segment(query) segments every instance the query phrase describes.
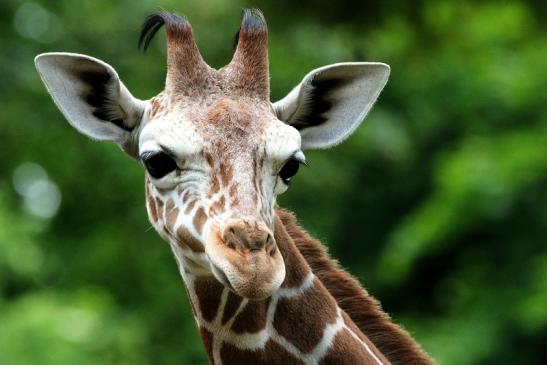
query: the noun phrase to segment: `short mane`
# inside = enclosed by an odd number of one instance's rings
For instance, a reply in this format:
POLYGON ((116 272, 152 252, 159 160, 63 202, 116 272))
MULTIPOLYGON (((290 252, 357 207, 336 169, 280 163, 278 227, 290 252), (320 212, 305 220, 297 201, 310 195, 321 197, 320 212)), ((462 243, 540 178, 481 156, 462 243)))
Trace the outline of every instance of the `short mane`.
POLYGON ((345 311, 359 328, 389 360, 393 365, 414 365, 435 364, 432 360, 402 327, 392 322, 388 314, 383 311, 379 302, 360 286, 359 282, 344 270, 340 268, 337 261, 329 257, 326 248, 320 243, 314 239, 297 224, 294 214, 285 210, 277 209, 277 214, 288 233, 295 243, 298 249, 310 266, 313 272, 325 286, 337 302, 341 309, 345 311))

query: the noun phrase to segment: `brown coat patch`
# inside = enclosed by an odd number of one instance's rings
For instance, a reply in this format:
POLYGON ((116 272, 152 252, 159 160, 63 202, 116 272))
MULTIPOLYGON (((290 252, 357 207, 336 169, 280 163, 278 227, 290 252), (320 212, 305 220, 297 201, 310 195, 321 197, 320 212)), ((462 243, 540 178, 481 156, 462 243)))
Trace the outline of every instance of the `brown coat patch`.
POLYGON ((166 212, 165 223, 169 230, 172 231, 174 230, 175 226, 179 213, 179 209, 175 207, 172 200, 169 200, 166 206, 166 212), (169 208, 170 206, 171 204, 171 209, 169 208))
POLYGON ((204 320, 210 322, 215 318, 220 302, 220 298, 224 287, 215 279, 197 279, 194 283, 194 290, 198 298, 199 309, 204 320))
POLYGON ((236 295, 232 292, 230 291, 228 295, 227 301, 225 306, 222 321, 223 326, 234 315, 242 300, 242 297, 236 295))
POLYGON ((324 246, 309 236, 302 228, 298 226, 292 213, 277 208, 276 214, 281 220, 286 230, 304 257, 314 273, 336 300, 341 309, 347 313, 352 320, 358 327, 394 365, 430 365, 434 364, 433 360, 427 355, 410 335, 401 327, 391 322, 390 318, 381 308, 379 302, 362 288, 356 279, 339 267, 337 262, 329 257, 324 246))
POLYGON ((156 204, 156 208, 157 214, 159 218, 163 218, 164 210, 164 205, 163 201, 159 198, 156 198, 155 200, 156 204))
POLYGON ((223 196, 221 196, 217 201, 212 204, 209 210, 209 215, 218 214, 222 213, 224 210, 225 201, 225 197, 223 196))
POLYGON ((361 331, 358 327, 344 311, 342 315, 345 325, 363 341, 367 339, 366 337, 361 331))
MULTIPOLYGON (((327 354, 319 364, 320 365, 378 365, 378 363, 370 354, 361 343, 360 343, 345 329, 337 334, 327 354)), ((391 364, 378 354, 376 354, 380 360, 384 360, 383 364, 388 365, 391 364)))
POLYGON ((186 204, 188 201, 191 195, 189 191, 187 189, 182 195, 182 200, 183 204, 186 204))
POLYGON ((223 186, 228 186, 233 177, 233 168, 225 163, 224 162, 220 164, 220 175, 223 186))
POLYGON ((204 345, 206 353, 208 357, 209 363, 213 365, 214 364, 213 353, 212 355, 213 349, 213 334, 202 327, 199 328, 199 329, 202 341, 204 345))
POLYGON ((220 189, 220 179, 216 176, 211 176, 211 184, 210 189, 208 195, 211 196, 212 196, 217 193, 220 189))
POLYGON ((285 338, 303 352, 308 353, 312 351, 322 338, 324 330, 327 324, 336 322, 336 304, 334 300, 320 282, 316 278, 312 288, 308 289, 304 294, 291 299, 285 298, 279 300, 274 318, 273 324, 278 333, 285 338))
POLYGON ((202 233, 202 230, 207 218, 203 207, 200 207, 196 212, 193 219, 193 224, 197 232, 200 234, 202 233))
POLYGON ((205 156, 206 161, 211 168, 214 167, 214 159, 211 153, 206 153, 208 152, 204 153, 204 158, 205 156))
POLYGON ((235 183, 230 187, 229 192, 229 196, 235 198, 237 198, 237 194, 238 184, 235 183))
POLYGON ((191 212, 195 205, 197 201, 195 198, 194 200, 190 201, 190 202, 187 206, 185 210, 185 215, 187 215, 191 212))
POLYGON ((292 355, 280 345, 270 339, 266 344, 264 349, 255 351, 241 350, 236 347, 229 344, 224 344, 221 349, 220 354, 223 365, 306 365, 301 361, 292 355))
POLYGON ((168 199, 165 207, 166 213, 169 213, 175 206, 175 204, 173 199, 168 199))
POLYGON ((249 301, 243 310, 236 317, 231 329, 236 333, 240 334, 245 332, 250 333, 255 333, 265 328, 268 307, 270 303, 270 299, 263 301, 249 301))
POLYGON ((150 218, 152 222, 152 223, 156 223, 158 220, 158 216, 155 201, 155 199, 149 195, 147 198, 148 207, 149 211, 150 218))
POLYGON ((181 225, 177 230, 176 234, 177 242, 182 245, 186 246, 195 252, 204 252, 204 247, 185 227, 181 225))

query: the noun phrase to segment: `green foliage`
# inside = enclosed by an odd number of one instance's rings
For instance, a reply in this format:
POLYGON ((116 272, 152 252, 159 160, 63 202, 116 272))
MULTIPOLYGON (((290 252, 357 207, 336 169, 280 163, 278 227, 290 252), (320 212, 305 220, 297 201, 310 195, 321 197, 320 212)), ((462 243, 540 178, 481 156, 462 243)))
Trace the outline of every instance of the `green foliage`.
POLYGON ((547 203, 547 36, 544 22, 547 12, 544 2, 396 1, 234 1, 222 0, 192 1, 22 1, 7 0, 0 3, 0 62, 4 74, 0 81, 0 127, 2 131, 0 179, 0 364, 205 364, 205 357, 176 266, 167 245, 151 230, 144 209, 142 168, 111 145, 88 141, 67 125, 42 86, 32 63, 35 54, 48 51, 67 51, 91 54, 112 64, 135 95, 146 99, 161 90, 164 78, 165 46, 159 36, 145 56, 136 51, 137 30, 145 16, 160 7, 185 13, 191 19, 203 55, 216 68, 231 59, 231 38, 238 26, 240 7, 261 7, 269 23, 273 101, 287 93, 310 69, 329 63, 357 60, 382 61, 392 65, 391 80, 367 120, 347 142, 331 150, 307 153, 311 169, 303 169, 279 204, 295 210, 305 228, 329 245, 330 251, 378 297, 397 322, 403 323, 435 358, 444 364, 542 363, 547 356, 547 203))

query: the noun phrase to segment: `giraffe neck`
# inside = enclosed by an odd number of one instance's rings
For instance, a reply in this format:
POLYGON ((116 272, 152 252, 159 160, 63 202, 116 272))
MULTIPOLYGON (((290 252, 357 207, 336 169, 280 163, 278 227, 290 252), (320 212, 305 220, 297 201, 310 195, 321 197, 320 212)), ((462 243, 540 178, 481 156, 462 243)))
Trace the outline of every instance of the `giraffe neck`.
POLYGON ((220 365, 243 364, 352 364, 364 364, 387 365, 389 362, 338 305, 335 299, 315 275, 287 232, 281 220, 277 216, 275 227, 275 238, 287 268, 287 276, 282 286, 272 297, 262 301, 252 301, 239 297, 212 277, 197 276, 183 271, 183 276, 202 339, 211 364, 220 365))

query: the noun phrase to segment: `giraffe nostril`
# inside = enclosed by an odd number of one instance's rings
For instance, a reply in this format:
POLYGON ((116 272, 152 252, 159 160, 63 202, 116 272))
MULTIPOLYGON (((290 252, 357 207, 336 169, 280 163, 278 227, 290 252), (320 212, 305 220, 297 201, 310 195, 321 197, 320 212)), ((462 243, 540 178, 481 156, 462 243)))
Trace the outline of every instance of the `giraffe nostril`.
POLYGON ((224 228, 222 237, 227 247, 234 249, 238 251, 242 250, 242 252, 247 251, 256 252, 261 251, 265 251, 265 253, 270 253, 271 246, 274 241, 272 236, 268 229, 264 228, 259 222, 249 222, 241 220, 233 220, 224 228))

